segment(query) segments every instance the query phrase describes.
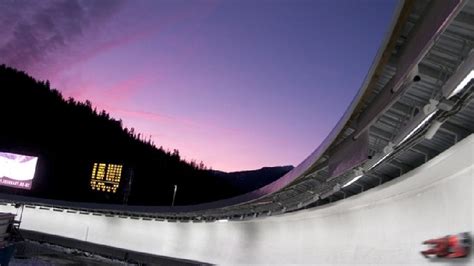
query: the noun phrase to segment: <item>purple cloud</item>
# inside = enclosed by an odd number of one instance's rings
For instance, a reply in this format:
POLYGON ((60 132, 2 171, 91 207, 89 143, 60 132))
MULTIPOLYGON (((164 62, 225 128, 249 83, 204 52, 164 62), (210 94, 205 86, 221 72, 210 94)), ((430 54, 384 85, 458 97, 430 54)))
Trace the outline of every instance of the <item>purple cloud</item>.
POLYGON ((83 35, 86 31, 99 26, 116 13, 121 5, 121 1, 112 0, 98 1, 86 0, 34 1, 30 0, 18 1, 0 1, 0 37, 0 63, 31 72, 43 68, 47 57, 64 50, 83 35))

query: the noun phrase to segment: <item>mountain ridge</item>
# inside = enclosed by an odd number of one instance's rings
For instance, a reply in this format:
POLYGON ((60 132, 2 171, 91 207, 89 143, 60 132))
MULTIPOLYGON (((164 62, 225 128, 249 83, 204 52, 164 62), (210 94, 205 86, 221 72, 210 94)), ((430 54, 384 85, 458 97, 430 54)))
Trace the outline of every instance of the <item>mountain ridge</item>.
POLYGON ((251 191, 274 181, 288 171, 290 167, 264 167, 260 169, 226 173, 207 169, 204 165, 182 160, 178 150, 168 151, 158 148, 150 139, 146 140, 132 128, 123 127, 121 120, 112 118, 105 110, 97 111, 88 100, 80 102, 72 98, 65 99, 59 91, 50 87, 49 81, 37 81, 26 73, 0 64, 0 112, 3 116, 0 134, 0 151, 39 156, 37 169, 31 190, 21 190, 0 186, 0 192, 11 193, 28 196, 73 201, 139 205, 169 205, 173 196, 174 186, 179 187, 175 205, 191 205, 233 197, 251 191), (124 165, 120 187, 116 194, 92 191, 90 185, 91 175, 94 163, 108 163, 124 165))

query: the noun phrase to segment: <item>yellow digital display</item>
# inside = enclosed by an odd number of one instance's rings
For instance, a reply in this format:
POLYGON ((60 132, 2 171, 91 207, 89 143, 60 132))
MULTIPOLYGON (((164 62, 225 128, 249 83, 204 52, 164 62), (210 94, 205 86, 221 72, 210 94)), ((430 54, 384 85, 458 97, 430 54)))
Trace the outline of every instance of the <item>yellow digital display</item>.
POLYGON ((123 166, 118 164, 94 163, 92 171, 90 184, 92 190, 116 193, 117 188, 119 187, 122 171, 123 166))

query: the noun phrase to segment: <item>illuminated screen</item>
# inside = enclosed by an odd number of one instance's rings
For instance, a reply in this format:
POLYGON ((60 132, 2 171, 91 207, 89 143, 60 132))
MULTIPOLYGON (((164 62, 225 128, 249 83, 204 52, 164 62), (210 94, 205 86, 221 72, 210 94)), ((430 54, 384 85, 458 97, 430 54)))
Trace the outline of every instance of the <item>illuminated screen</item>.
POLYGON ((29 156, 17 154, 12 153, 0 152, 0 185, 30 190, 35 173, 38 157, 29 156))
POLYGON ((119 185, 121 177, 122 171, 122 165, 115 164, 99 163, 94 163, 92 171, 91 180, 90 184, 92 190, 115 193, 119 185))

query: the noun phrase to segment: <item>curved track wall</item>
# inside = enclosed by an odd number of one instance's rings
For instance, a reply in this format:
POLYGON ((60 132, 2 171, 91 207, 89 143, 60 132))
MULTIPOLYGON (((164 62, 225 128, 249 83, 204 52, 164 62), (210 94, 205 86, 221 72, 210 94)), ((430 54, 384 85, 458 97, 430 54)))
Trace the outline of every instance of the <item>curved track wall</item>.
MULTIPOLYGON (((278 263, 343 264, 412 264, 417 265, 431 262, 418 254, 424 247, 421 242, 427 239, 464 231, 474 231, 474 206, 473 202, 474 182, 474 136, 473 134, 427 163, 397 179, 353 197, 317 208, 284 215, 240 222, 210 223, 174 223, 101 216, 25 208, 23 216, 23 228, 137 251, 220 264, 253 263, 273 264, 278 263)), ((474 256, 465 259, 457 260, 456 265, 472 265, 474 256)), ((0 211, 17 212, 12 206, 0 206, 0 211)), ((452 265, 453 261, 441 261, 437 265, 452 265)))

